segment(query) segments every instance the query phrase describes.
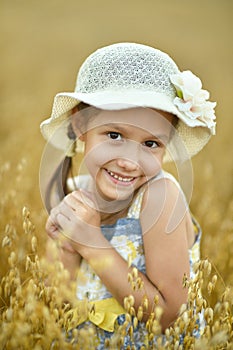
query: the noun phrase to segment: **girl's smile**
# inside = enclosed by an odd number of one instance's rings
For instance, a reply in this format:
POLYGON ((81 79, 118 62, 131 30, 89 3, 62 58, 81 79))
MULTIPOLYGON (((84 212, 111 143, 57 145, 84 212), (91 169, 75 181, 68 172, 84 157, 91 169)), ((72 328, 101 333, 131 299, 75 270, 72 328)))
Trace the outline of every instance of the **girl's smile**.
POLYGON ((114 183, 124 185, 126 186, 133 183, 133 181, 137 178, 133 177, 129 177, 119 174, 116 173, 106 169, 104 169, 110 177, 110 178, 114 183))
POLYGON ((168 142, 171 130, 172 115, 171 114, 146 108, 129 108, 131 109, 112 111, 102 110, 93 118, 87 121, 85 133, 80 137, 85 143, 85 149, 84 160, 90 174, 94 180, 98 192, 104 199, 109 201, 116 200, 124 200, 131 196, 140 187, 150 179, 160 172, 166 144, 168 142))

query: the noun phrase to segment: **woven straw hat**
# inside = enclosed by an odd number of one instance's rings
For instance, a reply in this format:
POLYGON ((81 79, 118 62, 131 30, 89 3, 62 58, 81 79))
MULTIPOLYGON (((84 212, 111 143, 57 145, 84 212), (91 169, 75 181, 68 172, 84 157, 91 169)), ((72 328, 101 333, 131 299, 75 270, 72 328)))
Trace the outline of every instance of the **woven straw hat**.
POLYGON ((189 71, 180 72, 174 61, 165 53, 159 50, 145 45, 134 43, 118 43, 98 49, 85 60, 79 71, 74 92, 68 92, 58 93, 55 97, 51 117, 41 123, 41 131, 46 140, 50 142, 56 147, 64 150, 69 148, 71 141, 68 137, 67 129, 68 125, 68 112, 81 101, 104 110, 113 110, 137 107, 148 107, 172 113, 178 117, 178 122, 176 126, 177 131, 185 146, 188 156, 191 157, 200 151, 208 141, 211 135, 215 133, 214 108, 216 104, 208 101, 209 93, 202 89, 201 81, 189 71))

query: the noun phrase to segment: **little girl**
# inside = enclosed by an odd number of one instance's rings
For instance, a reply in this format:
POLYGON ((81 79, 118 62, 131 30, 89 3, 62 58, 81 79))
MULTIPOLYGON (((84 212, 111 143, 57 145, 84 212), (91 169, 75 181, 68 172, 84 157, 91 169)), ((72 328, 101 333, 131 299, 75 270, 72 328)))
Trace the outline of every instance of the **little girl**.
POLYGON ((57 241, 63 236, 60 257, 72 279, 77 279, 77 297, 80 307, 73 318, 73 326, 79 330, 85 327, 94 327, 97 349, 104 349, 108 338, 124 323, 127 305, 125 298, 131 294, 131 302, 137 313, 146 297, 148 301, 133 336, 126 335, 122 349, 132 345, 133 340, 136 348, 149 345, 145 324, 156 302, 162 311, 161 324, 163 331, 176 320, 180 308, 187 300, 187 290, 182 285, 184 275, 194 278, 193 265, 198 259, 201 233, 199 226, 190 214, 187 201, 178 183, 173 176, 162 170, 163 162, 173 159, 178 164, 182 164, 201 150, 215 131, 214 103, 208 101, 209 95, 202 87, 201 81, 189 71, 180 72, 173 60, 166 54, 154 48, 134 43, 118 43, 99 49, 88 57, 79 70, 75 92, 58 94, 55 98, 51 117, 41 124, 42 134, 50 144, 65 151, 66 156, 51 178, 46 197, 46 205, 50 212, 46 227, 49 237, 57 241), (76 153, 82 151, 86 174, 74 176, 72 172, 76 153), (93 311, 81 312, 83 306, 91 303, 93 311))

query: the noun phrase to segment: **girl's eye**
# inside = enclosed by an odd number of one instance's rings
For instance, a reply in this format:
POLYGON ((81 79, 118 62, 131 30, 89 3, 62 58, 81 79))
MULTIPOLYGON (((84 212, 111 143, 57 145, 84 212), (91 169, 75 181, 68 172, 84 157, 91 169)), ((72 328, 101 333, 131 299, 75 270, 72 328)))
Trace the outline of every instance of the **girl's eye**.
POLYGON ((108 135, 108 137, 114 140, 121 140, 122 138, 120 133, 116 132, 110 132, 106 135, 108 135))
POLYGON ((144 145, 149 148, 155 148, 159 147, 159 146, 158 142, 150 140, 146 141, 145 141, 144 145))

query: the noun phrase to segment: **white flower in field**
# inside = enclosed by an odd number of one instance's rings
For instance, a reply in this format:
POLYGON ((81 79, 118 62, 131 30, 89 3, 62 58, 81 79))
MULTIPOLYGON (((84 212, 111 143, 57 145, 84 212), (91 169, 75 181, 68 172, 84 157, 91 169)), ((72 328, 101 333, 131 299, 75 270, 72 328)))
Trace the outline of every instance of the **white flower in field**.
POLYGON ((214 109, 217 103, 208 101, 209 97, 209 92, 203 89, 201 80, 190 71, 185 71, 178 74, 171 75, 170 79, 175 87, 177 93, 177 97, 175 97, 174 102, 175 105, 179 110, 184 115, 187 122, 191 126, 195 126, 199 125, 207 126, 211 131, 213 135, 215 132, 215 118, 216 120, 214 109))

